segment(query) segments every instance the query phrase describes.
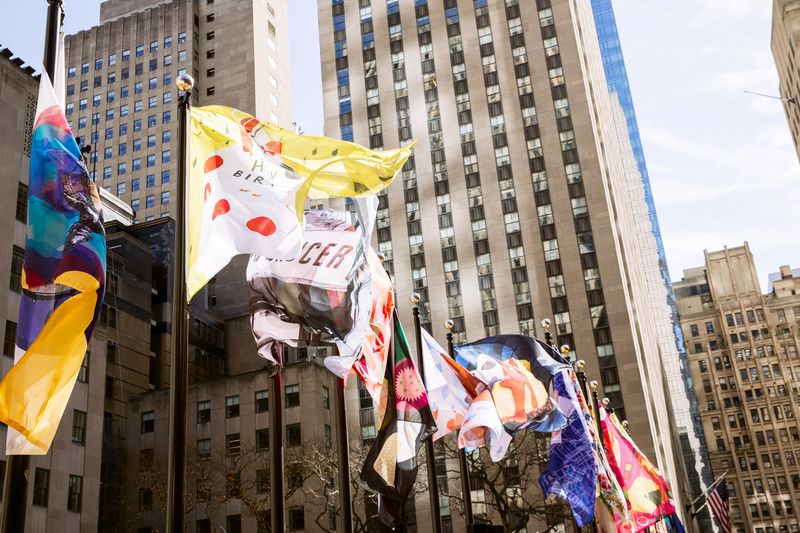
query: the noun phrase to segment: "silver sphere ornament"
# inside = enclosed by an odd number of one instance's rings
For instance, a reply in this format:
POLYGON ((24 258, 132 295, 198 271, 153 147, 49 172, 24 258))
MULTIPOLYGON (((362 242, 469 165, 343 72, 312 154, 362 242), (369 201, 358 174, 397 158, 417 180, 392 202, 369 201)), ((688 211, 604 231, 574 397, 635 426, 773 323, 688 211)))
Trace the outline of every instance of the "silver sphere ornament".
POLYGON ((193 89, 194 83, 193 77, 185 73, 183 73, 176 78, 175 83, 178 89, 184 92, 189 92, 193 89))
POLYGON ((409 299, 412 304, 417 305, 420 301, 420 296, 418 293, 414 292, 410 295, 409 299))
POLYGON ((448 330, 452 330, 454 326, 454 321, 450 319, 449 319, 444 322, 444 328, 448 330))

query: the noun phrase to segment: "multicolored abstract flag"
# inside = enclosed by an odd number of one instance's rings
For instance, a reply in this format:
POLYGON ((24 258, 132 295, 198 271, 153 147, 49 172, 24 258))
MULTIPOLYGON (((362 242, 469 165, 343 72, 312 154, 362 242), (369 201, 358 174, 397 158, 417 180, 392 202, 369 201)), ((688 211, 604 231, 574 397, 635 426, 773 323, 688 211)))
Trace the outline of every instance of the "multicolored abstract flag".
POLYGON ((522 335, 501 335, 454 347, 457 362, 466 368, 489 387, 500 417, 507 431, 512 434, 522 426, 541 432, 551 432, 563 428, 568 421, 549 395, 549 390, 554 371, 570 366, 554 360, 544 351, 536 340, 522 335))
POLYGON ((47 454, 78 375, 104 296, 106 261, 106 242, 99 196, 82 158, 81 153, 46 73, 41 76, 36 118, 32 138, 29 183, 27 242, 21 284, 21 294, 14 365, 0 384, 0 419, 9 426, 6 453, 32 455, 47 454))
POLYGON ((386 364, 385 379, 386 400, 381 402, 383 409, 379 414, 379 429, 377 437, 364 462, 360 478, 367 488, 379 494, 379 515, 382 522, 391 528, 400 521, 404 504, 415 482, 418 464, 417 455, 425 439, 437 431, 426 392, 411 355, 403 329, 395 312, 393 316, 394 332, 390 356, 390 364, 386 364))
POLYGON ((663 516, 669 516, 677 511, 670 500, 668 484, 658 470, 641 452, 622 427, 614 414, 609 415, 601 405, 599 411, 604 445, 611 470, 622 488, 629 506, 630 517, 634 531, 641 531, 651 526, 663 516))
POLYGON ((380 403, 384 384, 385 370, 390 350, 392 339, 394 304, 392 282, 374 250, 370 249, 367 255, 367 259, 372 276, 372 301, 369 325, 362 343, 361 354, 352 365, 341 357, 329 357, 324 360, 325 366, 339 377, 344 378, 352 368, 364 384, 377 407, 380 403))
POLYGON ((566 427, 552 434, 547 470, 541 474, 539 481, 545 497, 556 496, 570 503, 576 523, 581 527, 592 522, 595 514, 595 502, 597 487, 597 469, 596 454, 592 447, 593 441, 591 423, 591 418, 587 416, 586 402, 574 371, 571 368, 560 370, 555 374, 553 384, 553 396, 555 401, 569 420, 566 427))
POLYGON ((247 270, 247 278, 251 291, 251 323, 259 354, 278 367, 282 365, 275 343, 280 342, 295 345, 302 341, 311 341, 311 334, 319 334, 321 342, 336 342, 340 356, 336 358, 340 363, 345 360, 348 371, 359 354, 368 329, 372 300, 372 278, 367 256, 378 200, 372 196, 357 200, 357 217, 346 211, 339 212, 329 209, 311 210, 306 213, 306 227, 301 251, 295 259, 252 255, 247 270))
POLYGON ((259 120, 238 110, 223 106, 193 108, 191 113, 190 156, 190 180, 188 200, 188 259, 187 290, 189 299, 237 254, 255 254, 276 259, 295 259, 301 251, 304 206, 307 198, 350 197, 367 196, 386 187, 411 154, 411 145, 397 150, 373 151, 352 143, 321 137, 299 135, 259 120))

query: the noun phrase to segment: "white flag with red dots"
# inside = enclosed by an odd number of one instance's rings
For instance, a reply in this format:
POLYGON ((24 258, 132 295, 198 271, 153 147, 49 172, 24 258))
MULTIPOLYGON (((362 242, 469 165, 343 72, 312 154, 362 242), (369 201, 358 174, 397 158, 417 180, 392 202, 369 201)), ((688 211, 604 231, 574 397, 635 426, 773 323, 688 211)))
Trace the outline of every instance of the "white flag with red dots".
POLYGON ((191 122, 190 197, 187 290, 189 299, 238 254, 261 254, 280 259, 291 259, 299 254, 303 240, 302 223, 295 210, 296 189, 306 180, 282 165, 275 151, 280 145, 263 145, 253 142, 252 133, 232 117, 198 108, 192 111, 191 122))

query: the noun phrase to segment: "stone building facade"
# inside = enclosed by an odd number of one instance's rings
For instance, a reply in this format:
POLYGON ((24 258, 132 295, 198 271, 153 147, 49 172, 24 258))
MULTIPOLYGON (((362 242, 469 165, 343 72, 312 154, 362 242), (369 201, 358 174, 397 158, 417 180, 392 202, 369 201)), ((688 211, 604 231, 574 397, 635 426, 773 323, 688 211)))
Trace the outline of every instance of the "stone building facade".
POLYGON ((735 532, 795 532, 800 530, 797 506, 800 501, 800 385, 800 359, 798 355, 798 327, 800 323, 800 274, 784 266, 774 278, 766 295, 762 291, 749 246, 745 245, 706 253, 704 266, 685 270, 683 279, 674 283, 689 362, 714 477, 724 476, 728 483, 732 528, 735 532))

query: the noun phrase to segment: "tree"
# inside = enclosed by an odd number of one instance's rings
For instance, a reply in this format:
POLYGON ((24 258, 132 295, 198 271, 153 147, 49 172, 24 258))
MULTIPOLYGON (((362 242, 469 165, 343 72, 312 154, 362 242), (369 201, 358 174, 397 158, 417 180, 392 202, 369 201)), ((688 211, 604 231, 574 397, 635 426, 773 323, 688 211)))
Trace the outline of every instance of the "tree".
MULTIPOLYGON (((500 462, 492 463, 487 447, 467 454, 474 518, 476 522, 489 522, 502 525, 505 532, 512 533, 523 530, 534 519, 549 531, 562 524, 572 515, 562 502, 546 500, 539 487, 538 478, 547 461, 550 443, 550 434, 541 434, 526 430, 520 430, 515 435, 507 454, 500 462)), ((437 441, 436 446, 444 456, 447 467, 448 479, 458 481, 452 486, 459 486, 459 490, 451 490, 449 496, 452 504, 463 517, 464 501, 460 485, 459 452, 454 434, 437 441)))

